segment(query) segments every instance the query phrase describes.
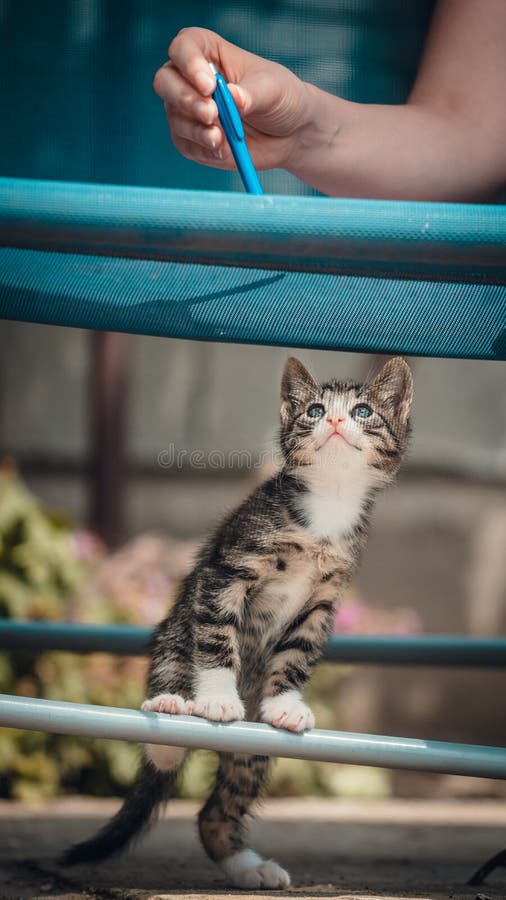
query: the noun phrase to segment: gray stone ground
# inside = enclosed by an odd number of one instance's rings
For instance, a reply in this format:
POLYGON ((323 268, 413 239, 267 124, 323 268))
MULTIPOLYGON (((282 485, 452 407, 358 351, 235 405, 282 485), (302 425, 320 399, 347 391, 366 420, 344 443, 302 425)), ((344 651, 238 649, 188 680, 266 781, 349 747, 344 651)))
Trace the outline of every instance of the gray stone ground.
MULTIPOLYGON (((506 844, 506 808, 504 802, 489 800, 395 800, 366 802, 305 799, 268 801, 252 827, 252 844, 267 856, 274 857, 291 871, 294 887, 287 893, 306 898, 325 897, 335 900, 363 900, 403 898, 407 900, 506 900, 506 869, 498 870, 487 885, 477 890, 464 884, 474 867, 506 844)), ((116 807, 115 801, 75 798, 34 806, 18 803, 0 802, 0 899, 56 897, 65 900, 84 898, 91 900, 146 900, 150 898, 208 898, 216 895, 241 898, 260 897, 274 892, 247 893, 230 890, 218 870, 209 862, 198 845, 194 822, 196 805, 185 802, 174 802, 167 816, 132 853, 102 866, 62 870, 54 859, 68 842, 89 835, 116 807)))

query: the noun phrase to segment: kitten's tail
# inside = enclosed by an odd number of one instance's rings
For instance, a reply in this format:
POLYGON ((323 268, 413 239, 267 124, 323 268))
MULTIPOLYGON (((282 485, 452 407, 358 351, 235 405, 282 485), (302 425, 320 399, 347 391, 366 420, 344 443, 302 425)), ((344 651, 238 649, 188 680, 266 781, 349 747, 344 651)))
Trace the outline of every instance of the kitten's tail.
POLYGON ((150 825, 160 805, 169 799, 174 794, 177 776, 177 770, 162 772, 155 768, 151 762, 145 761, 121 808, 107 824, 101 828, 95 836, 71 847, 62 855, 60 862, 64 865, 72 865, 91 862, 100 862, 109 856, 122 850, 137 836, 150 825))

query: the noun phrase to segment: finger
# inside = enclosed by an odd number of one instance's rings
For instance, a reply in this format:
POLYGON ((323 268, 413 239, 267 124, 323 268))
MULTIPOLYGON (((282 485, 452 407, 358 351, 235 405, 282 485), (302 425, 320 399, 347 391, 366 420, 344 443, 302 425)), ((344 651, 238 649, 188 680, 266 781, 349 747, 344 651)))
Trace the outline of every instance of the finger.
POLYGON ((216 86, 215 80, 209 66, 209 61, 219 62, 219 56, 218 48, 219 40, 218 35, 206 29, 196 28, 188 28, 179 32, 169 46, 169 57, 189 83, 203 96, 209 96, 213 93, 216 86))
POLYGON ((220 128, 215 125, 209 126, 203 125, 187 116, 181 114, 174 110, 169 109, 167 113, 170 127, 172 135, 184 139, 188 140, 200 146, 205 149, 217 150, 223 142, 224 138, 223 134, 220 128))
POLYGON ((170 62, 162 66, 155 75, 153 86, 156 93, 163 99, 166 106, 176 108, 187 113, 205 124, 211 124, 217 120, 218 114, 215 102, 210 98, 203 98, 183 77, 170 62))
POLYGON ((230 167, 225 160, 220 157, 221 149, 216 151, 211 150, 207 150, 195 143, 186 139, 175 136, 173 140, 174 145, 179 152, 186 158, 194 162, 199 163, 217 168, 222 168, 226 169, 230 167))

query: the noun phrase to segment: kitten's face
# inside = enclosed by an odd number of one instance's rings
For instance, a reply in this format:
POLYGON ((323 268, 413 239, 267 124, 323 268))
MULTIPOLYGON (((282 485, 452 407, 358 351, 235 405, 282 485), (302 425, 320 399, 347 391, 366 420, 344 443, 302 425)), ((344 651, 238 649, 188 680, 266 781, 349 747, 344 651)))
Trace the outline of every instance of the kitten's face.
POLYGON ((412 376, 409 368, 401 357, 392 358, 371 382, 362 384, 333 381, 320 385, 297 359, 291 357, 284 367, 281 389, 281 445, 288 468, 293 469, 305 466, 320 466, 332 470, 370 470, 371 475, 376 474, 379 481, 389 479, 397 470, 406 448, 410 430, 409 417, 412 399, 412 376))

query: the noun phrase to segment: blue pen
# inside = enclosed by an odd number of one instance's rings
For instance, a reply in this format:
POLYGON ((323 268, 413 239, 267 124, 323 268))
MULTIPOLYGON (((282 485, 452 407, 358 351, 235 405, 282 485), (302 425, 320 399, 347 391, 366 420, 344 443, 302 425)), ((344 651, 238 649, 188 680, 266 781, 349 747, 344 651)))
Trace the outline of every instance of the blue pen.
POLYGON ((250 194, 261 195, 263 191, 246 144, 244 128, 237 108, 224 77, 218 72, 213 64, 209 63, 216 80, 216 87, 213 97, 218 108, 219 118, 227 138, 238 169, 245 187, 250 194))

